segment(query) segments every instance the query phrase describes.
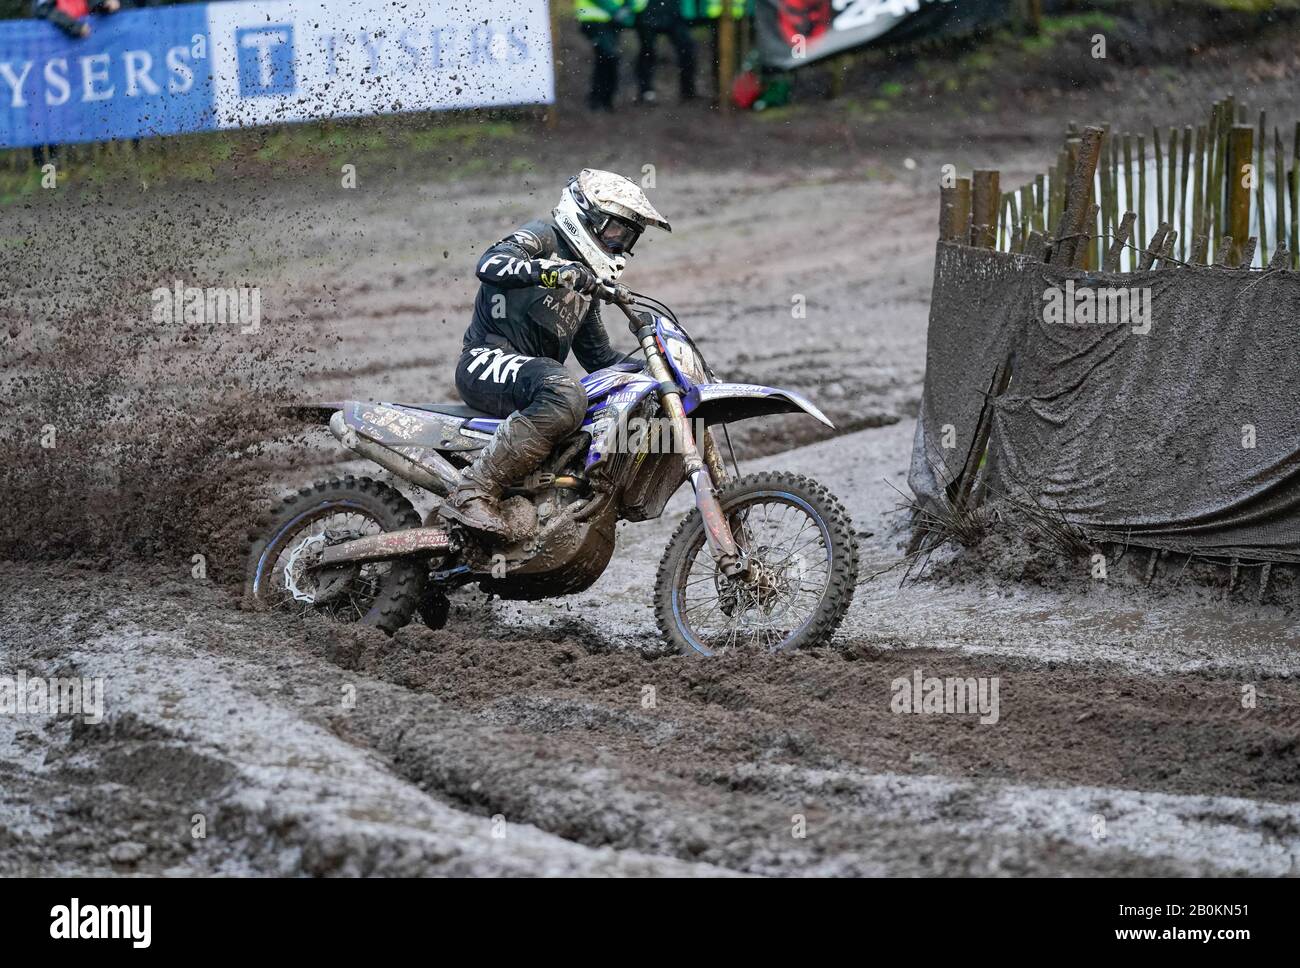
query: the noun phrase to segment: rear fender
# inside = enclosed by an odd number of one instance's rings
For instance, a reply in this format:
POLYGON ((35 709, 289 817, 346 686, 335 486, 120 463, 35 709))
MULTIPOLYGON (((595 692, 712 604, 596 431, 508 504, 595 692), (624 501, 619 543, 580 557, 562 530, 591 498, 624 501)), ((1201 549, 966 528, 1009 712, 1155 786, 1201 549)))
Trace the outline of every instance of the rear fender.
POLYGON ((360 435, 388 447, 423 447, 443 451, 473 450, 483 447, 483 440, 466 436, 460 432, 469 421, 463 418, 394 404, 357 401, 346 401, 340 405, 346 425, 360 435))

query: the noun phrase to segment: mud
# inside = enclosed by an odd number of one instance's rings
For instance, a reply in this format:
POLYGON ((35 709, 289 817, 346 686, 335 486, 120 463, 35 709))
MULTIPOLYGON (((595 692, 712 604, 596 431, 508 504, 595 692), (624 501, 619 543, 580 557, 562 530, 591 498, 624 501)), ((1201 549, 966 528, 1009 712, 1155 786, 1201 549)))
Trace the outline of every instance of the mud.
POLYGON ((0 267, 0 288, 7 293, 0 325, 0 394, 9 402, 0 436, 0 486, 14 510, 0 527, 0 557, 85 560, 103 569, 146 556, 168 558, 189 549, 218 563, 228 581, 246 531, 269 443, 297 431, 275 409, 297 397, 320 337, 292 300, 274 300, 265 315, 249 296, 246 317, 185 297, 185 289, 261 287, 260 274, 230 264, 229 240, 246 230, 233 208, 206 199, 152 199, 123 206, 86 204, 16 213, 5 228, 23 241, 20 254, 0 267))
POLYGON ((1289 873, 1300 855, 1296 728, 1300 688, 1292 678, 1260 682, 1261 708, 1242 710, 1237 682, 1194 673, 1153 677, 993 655, 969 659, 938 649, 852 643, 791 656, 736 655, 705 663, 559 630, 521 637, 510 621, 481 615, 474 633, 409 628, 392 639, 369 630, 236 611, 228 592, 209 584, 112 574, 89 587, 75 570, 29 565, 9 575, 34 593, 4 607, 8 660, 34 672, 106 676, 109 716, 103 728, 63 722, 17 725, 10 745, 38 752, 6 765, 5 872, 135 871, 306 874, 509 872, 672 873, 674 860, 752 874, 1289 873), (1000 677, 1000 718, 993 726, 965 716, 898 714, 891 707, 893 683, 917 670, 940 676, 1000 677), (83 596, 81 612, 50 616, 73 589, 83 596), (206 838, 191 836, 195 815, 205 818, 206 838), (790 835, 802 816, 807 836, 790 835))
MULTIPOLYGON (((8 502, 0 576, 0 674, 104 677, 105 722, 0 715, 0 874, 272 874, 1227 875, 1295 874, 1300 853, 1300 664, 1289 604, 1212 584, 1180 582, 1176 562, 1122 564, 1099 582, 1081 561, 1041 554, 1005 537, 935 555, 903 583, 907 468, 922 377, 939 165, 999 163, 1007 180, 1040 167, 1070 113, 1115 101, 1106 84, 1025 122, 1013 104, 944 129, 934 114, 865 119, 831 106, 809 112, 805 133, 779 117, 728 130, 705 113, 614 119, 595 134, 571 116, 517 168, 504 147, 490 158, 510 177, 448 176, 433 158, 359 168, 359 191, 342 193, 333 172, 314 167, 211 187, 45 198, 5 214, 5 239, 29 247, 0 269, 16 300, 3 301, 6 397, 21 418, 0 431, 8 502), (733 655, 707 662, 666 653, 649 610, 654 568, 687 499, 679 493, 660 522, 620 526, 617 557, 594 589, 568 600, 522 605, 458 593, 446 631, 413 626, 396 636, 240 609, 238 536, 248 514, 285 487, 343 471, 374 473, 315 427, 297 438, 267 408, 282 398, 451 399, 453 361, 473 299, 472 262, 484 245, 549 206, 562 176, 585 163, 656 174, 655 200, 676 231, 642 244, 626 281, 672 305, 722 376, 805 391, 837 421, 836 436, 794 419, 734 428, 743 470, 786 469, 816 476, 846 501, 861 535, 864 583, 836 641, 797 656, 733 655), (148 292, 176 277, 187 284, 262 287, 260 333, 151 325, 148 292), (895 712, 896 683, 923 676, 998 682, 998 715, 895 712), (59 430, 53 454, 38 446, 45 423, 59 430)), ((1295 75, 1259 70, 1260 103, 1295 75)), ((1174 96, 1152 86, 1152 112, 1174 96)))

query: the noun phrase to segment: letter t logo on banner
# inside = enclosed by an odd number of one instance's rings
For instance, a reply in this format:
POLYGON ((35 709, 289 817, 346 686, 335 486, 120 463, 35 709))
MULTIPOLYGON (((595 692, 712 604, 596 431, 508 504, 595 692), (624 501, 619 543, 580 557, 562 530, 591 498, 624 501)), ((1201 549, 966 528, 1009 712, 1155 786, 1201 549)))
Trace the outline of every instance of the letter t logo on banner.
POLYGON ((293 93, 296 89, 293 27, 289 24, 277 24, 264 27, 237 29, 235 35, 238 58, 240 96, 246 97, 293 93))

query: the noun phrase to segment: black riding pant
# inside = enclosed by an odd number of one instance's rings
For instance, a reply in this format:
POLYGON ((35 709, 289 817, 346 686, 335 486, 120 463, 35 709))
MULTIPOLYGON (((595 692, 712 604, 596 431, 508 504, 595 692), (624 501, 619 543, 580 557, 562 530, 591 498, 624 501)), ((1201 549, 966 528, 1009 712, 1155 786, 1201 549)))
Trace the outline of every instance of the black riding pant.
POLYGON ((579 429, 586 414, 587 395, 580 382, 560 363, 550 358, 525 356, 508 347, 481 346, 468 348, 463 351, 456 368, 456 386, 463 400, 472 407, 503 418, 518 410, 528 421, 521 423, 529 435, 544 438, 550 448, 579 429))

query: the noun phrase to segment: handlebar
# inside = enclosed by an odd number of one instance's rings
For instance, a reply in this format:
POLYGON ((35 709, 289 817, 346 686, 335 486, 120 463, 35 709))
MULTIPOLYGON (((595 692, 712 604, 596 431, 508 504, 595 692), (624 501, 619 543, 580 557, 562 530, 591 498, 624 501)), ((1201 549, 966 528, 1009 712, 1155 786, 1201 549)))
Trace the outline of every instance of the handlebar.
POLYGON ((627 318, 634 333, 639 326, 640 322, 631 306, 633 296, 631 291, 628 287, 615 283, 599 281, 595 293, 596 298, 608 303, 617 305, 627 318))
POLYGON ((603 301, 616 304, 625 304, 630 302, 632 298, 631 291, 625 286, 615 283, 600 281, 597 285, 595 295, 603 301))

